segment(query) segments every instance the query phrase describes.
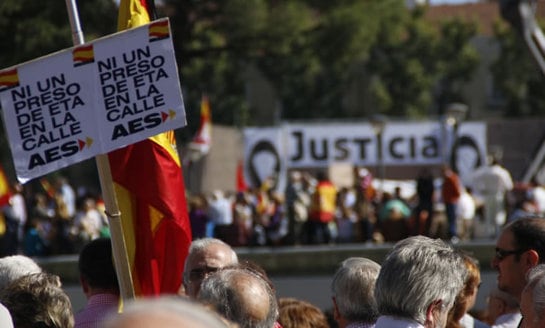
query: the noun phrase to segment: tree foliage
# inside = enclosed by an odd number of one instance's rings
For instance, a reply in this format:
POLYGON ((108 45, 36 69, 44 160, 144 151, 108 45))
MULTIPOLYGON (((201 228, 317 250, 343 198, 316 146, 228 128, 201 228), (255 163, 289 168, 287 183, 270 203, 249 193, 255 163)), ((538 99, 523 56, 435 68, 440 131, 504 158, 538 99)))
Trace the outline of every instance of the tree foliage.
MULTIPOLYGON (((0 4, 0 31, 0 68, 8 67, 72 46, 71 30, 65 1, 6 0, 2 0, 0 4)), ((117 15, 114 2, 108 0, 97 0, 93 1, 79 1, 79 8, 80 19, 83 31, 87 40, 106 35, 115 31, 115 22, 117 15)))
MULTIPOLYGON (((248 67, 257 68, 273 86, 282 109, 282 118, 291 119, 363 117, 378 112, 391 115, 416 117, 426 115, 441 103, 460 98, 459 85, 470 76, 477 63, 475 51, 468 45, 476 27, 456 20, 434 27, 423 18, 423 10, 409 11, 402 0, 341 0, 337 1, 315 0, 228 0, 164 0, 158 15, 170 17, 189 126, 181 132, 183 139, 191 136, 199 124, 199 103, 202 93, 207 93, 213 106, 213 122, 239 126, 258 123, 247 101, 248 67), (361 90, 362 97, 355 110, 348 107, 346 100, 354 90, 361 90), (356 83, 364 80, 363 86, 356 83)), ((0 66, 5 67, 71 46, 70 28, 64 3, 27 0, 4 0, 0 6, 0 25, 4 32, 1 37, 0 66)), ((117 9, 111 0, 79 1, 82 24, 87 40, 114 32, 117 9)))
POLYGON ((508 117, 533 116, 545 114, 545 78, 544 73, 540 70, 536 61, 532 56, 522 37, 516 33, 516 31, 503 22, 495 24, 494 31, 500 50, 500 55, 491 68, 494 79, 494 83, 504 98, 505 104, 503 114, 508 117))
POLYGON ((476 29, 475 24, 456 20, 451 20, 443 22, 438 30, 422 19, 423 11, 418 9, 398 20, 398 25, 383 24, 379 32, 379 36, 373 47, 368 64, 370 71, 377 75, 371 86, 376 106, 384 114, 409 117, 421 117, 427 115, 429 111, 439 114, 443 112, 445 104, 455 101, 463 101, 460 87, 462 82, 470 79, 479 62, 477 52, 470 44, 470 39, 475 35, 476 29))
POLYGON ((214 122, 239 125, 253 124, 251 110, 245 100, 247 67, 257 67, 273 85, 283 109, 282 119, 343 118, 354 116, 354 111, 347 108, 344 100, 354 87, 354 81, 363 78, 371 88, 363 100, 370 106, 357 111, 363 116, 378 112, 400 116, 425 116, 439 103, 454 100, 461 100, 460 83, 468 79, 478 63, 476 52, 468 43, 475 33, 474 24, 457 21, 446 22, 439 28, 424 20, 422 10, 408 11, 403 0, 345 0, 341 1, 307 0, 277 1, 255 0, 207 1, 169 0, 165 11, 171 18, 176 40, 176 47, 189 117, 198 117, 198 100, 202 92, 208 92, 212 101, 214 122))

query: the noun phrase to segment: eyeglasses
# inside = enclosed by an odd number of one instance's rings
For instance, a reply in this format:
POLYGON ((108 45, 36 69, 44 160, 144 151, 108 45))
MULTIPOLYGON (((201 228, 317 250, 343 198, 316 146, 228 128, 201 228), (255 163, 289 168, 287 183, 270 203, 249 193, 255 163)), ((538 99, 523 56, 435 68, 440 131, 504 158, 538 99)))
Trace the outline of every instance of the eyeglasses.
POLYGON ((510 255, 519 255, 527 251, 527 249, 510 250, 506 250, 499 248, 495 248, 495 258, 499 261, 503 260, 505 258, 510 255))
POLYGON ((192 281, 202 280, 208 275, 219 270, 219 268, 209 267, 204 267, 202 268, 196 268, 190 271, 189 274, 189 280, 192 281))

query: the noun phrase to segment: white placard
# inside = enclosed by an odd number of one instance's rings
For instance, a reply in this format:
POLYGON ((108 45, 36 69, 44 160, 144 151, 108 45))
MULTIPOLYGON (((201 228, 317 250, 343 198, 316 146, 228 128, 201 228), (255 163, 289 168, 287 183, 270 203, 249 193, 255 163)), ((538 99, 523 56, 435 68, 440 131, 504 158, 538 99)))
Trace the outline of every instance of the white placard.
POLYGON ((4 119, 18 179, 24 181, 37 177, 100 154, 114 150, 163 132, 185 126, 186 120, 168 19, 162 19, 139 27, 121 32, 4 70, 0 71, 0 97, 4 119))

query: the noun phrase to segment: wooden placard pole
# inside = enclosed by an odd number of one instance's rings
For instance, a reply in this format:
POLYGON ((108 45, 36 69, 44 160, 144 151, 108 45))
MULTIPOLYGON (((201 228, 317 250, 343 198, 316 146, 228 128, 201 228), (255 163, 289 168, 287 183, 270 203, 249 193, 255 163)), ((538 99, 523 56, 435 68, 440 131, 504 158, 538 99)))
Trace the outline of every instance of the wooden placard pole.
MULTIPOLYGON (((98 171, 103 198, 105 203, 105 207, 111 233, 112 246, 114 262, 119 283, 121 297, 125 301, 135 298, 135 294, 133 284, 130 266, 126 249, 121 220, 121 214, 118 205, 113 184, 108 155, 102 154, 95 157, 98 171)), ((80 26, 78 11, 75 0, 65 0, 66 2, 72 33, 73 42, 75 46, 80 45, 84 43, 83 33, 80 26)))

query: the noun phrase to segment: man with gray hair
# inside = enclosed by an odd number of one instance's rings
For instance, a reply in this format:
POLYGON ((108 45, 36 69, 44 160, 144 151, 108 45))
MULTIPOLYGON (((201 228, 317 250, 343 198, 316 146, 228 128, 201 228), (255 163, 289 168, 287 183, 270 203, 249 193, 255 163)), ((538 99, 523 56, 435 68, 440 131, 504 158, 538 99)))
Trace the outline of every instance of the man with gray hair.
POLYGON ((454 249, 439 239, 434 240, 423 236, 416 236, 407 238, 396 243, 382 264, 375 288, 375 296, 380 314, 375 327, 380 328, 445 328, 448 312, 452 307, 457 294, 462 289, 467 273, 461 257, 454 249))
POLYGON ((195 299, 200 289, 200 286, 203 280, 207 275, 220 269, 226 266, 233 265, 238 263, 238 257, 234 250, 227 244, 220 239, 212 238, 195 239, 191 244, 185 262, 183 277, 183 285, 184 293, 191 298, 195 299))
POLYGON ((527 275, 527 283, 522 293, 520 307, 521 308, 522 320, 518 327, 525 328, 536 328, 545 327, 545 264, 540 264, 529 271, 527 275))
POLYGON ((220 270, 206 277, 202 284, 198 298, 202 303, 212 307, 221 315, 227 319, 239 325, 240 328, 272 328, 276 326, 276 321, 279 314, 277 300, 272 287, 259 272, 240 266, 235 266, 220 270))
POLYGON ((333 277, 332 286, 333 315, 338 324, 339 328, 372 328, 379 315, 374 295, 375 285, 380 269, 380 265, 373 261, 366 258, 356 257, 352 257, 343 261, 333 277))

